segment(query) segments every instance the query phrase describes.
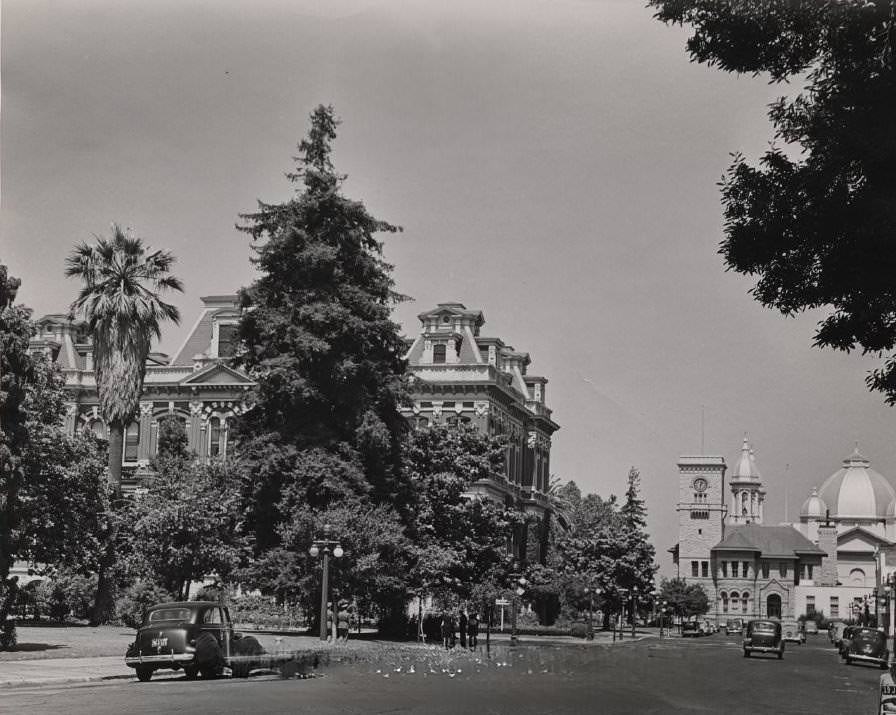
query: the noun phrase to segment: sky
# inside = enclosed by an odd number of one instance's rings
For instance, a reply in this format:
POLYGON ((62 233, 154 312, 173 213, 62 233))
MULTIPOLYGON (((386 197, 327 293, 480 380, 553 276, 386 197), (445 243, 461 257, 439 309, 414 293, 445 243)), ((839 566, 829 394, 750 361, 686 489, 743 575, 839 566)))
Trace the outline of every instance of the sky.
POLYGON ((673 572, 666 549, 676 541, 677 457, 704 451, 736 464, 744 433, 752 441, 767 490, 766 524, 794 518, 810 490, 838 469, 857 441, 875 469, 896 480, 895 413, 863 384, 876 359, 814 349, 810 343, 820 312, 789 319, 761 307, 749 296, 750 279, 726 272, 717 248, 722 236, 718 182, 736 150, 754 159, 772 139, 765 106, 794 87, 769 85, 764 77, 739 77, 690 63, 684 49, 687 30, 662 26, 638 0, 395 1, 215 0, 5 0, 2 6, 0 140, 0 258, 24 283, 18 296, 38 314, 66 311, 77 286, 63 276, 64 259, 73 244, 107 234, 113 221, 129 226, 150 245, 174 251, 187 292, 174 300, 184 313, 183 325, 167 329, 160 348, 173 352, 194 320, 202 295, 228 293, 252 281, 250 243, 234 224, 260 200, 287 200, 293 189, 284 177, 316 104, 333 104, 342 121, 333 156, 347 195, 364 201, 374 216, 403 226, 403 233, 383 237, 398 289, 414 299, 397 307, 395 317, 409 336, 420 330, 416 315, 440 302, 456 301, 485 312, 484 332, 531 354, 530 373, 548 377, 547 399, 561 428, 552 442, 552 472, 593 492, 622 494, 629 467, 638 466, 663 574, 673 572))

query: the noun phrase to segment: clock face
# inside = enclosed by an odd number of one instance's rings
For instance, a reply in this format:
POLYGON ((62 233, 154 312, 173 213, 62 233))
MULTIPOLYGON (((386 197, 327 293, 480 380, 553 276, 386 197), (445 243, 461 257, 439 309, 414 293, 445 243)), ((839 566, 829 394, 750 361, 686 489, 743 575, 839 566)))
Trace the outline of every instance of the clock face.
POLYGON ((701 493, 707 489, 708 484, 706 479, 702 478, 698 478, 694 480, 693 485, 694 490, 701 493))

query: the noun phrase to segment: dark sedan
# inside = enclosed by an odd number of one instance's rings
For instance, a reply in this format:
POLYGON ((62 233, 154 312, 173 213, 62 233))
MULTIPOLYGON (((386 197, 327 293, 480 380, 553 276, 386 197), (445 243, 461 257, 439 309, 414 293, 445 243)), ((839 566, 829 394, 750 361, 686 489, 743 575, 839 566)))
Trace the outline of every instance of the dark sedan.
POLYGON ((854 661, 873 663, 882 669, 888 669, 889 654, 887 648, 886 637, 883 631, 871 628, 857 628, 852 634, 844 655, 845 663, 850 664, 854 661))
POLYGON ((743 641, 743 651, 744 657, 749 657, 753 652, 770 653, 776 654, 779 660, 783 658, 784 648, 784 643, 782 639, 782 629, 780 621, 766 620, 752 620, 747 625, 745 637, 743 641))

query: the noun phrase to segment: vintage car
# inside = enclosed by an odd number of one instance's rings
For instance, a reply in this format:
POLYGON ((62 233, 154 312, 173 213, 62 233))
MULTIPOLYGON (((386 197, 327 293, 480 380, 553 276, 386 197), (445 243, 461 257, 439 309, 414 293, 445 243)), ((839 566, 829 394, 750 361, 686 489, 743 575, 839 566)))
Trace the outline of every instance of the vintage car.
POLYGON ((701 620, 698 624, 701 635, 712 635, 714 632, 713 627, 710 621, 706 620, 701 620))
POLYGON ((753 652, 772 653, 776 654, 779 660, 783 658, 784 644, 782 638, 782 626, 779 621, 771 620, 750 620, 747 625, 743 645, 744 657, 749 657, 753 652))
POLYGON ((191 679, 201 674, 202 678, 212 678, 229 673, 236 677, 248 677, 250 670, 261 665, 265 651, 254 637, 244 636, 234 632, 228 609, 220 603, 204 601, 162 603, 147 609, 135 640, 128 648, 125 659, 127 665, 135 669, 140 682, 150 681, 154 671, 161 669, 183 669, 186 677, 191 679))
POLYGON ((742 635, 743 627, 743 623, 742 619, 738 618, 728 619, 725 626, 727 636, 728 635, 742 635))
POLYGON ((806 642, 806 636, 803 624, 795 620, 786 620, 782 622, 782 639, 786 642, 794 642, 801 645, 806 642))
POLYGON ((885 633, 881 630, 873 628, 856 628, 851 635, 844 657, 846 664, 850 664, 854 661, 873 663, 883 669, 887 669, 889 656, 885 633))
POLYGON ((804 623, 804 633, 807 635, 816 635, 820 632, 816 620, 806 620, 804 623))
POLYGON ((702 631, 700 622, 694 621, 687 621, 682 624, 681 631, 682 637, 698 637, 702 635, 702 631))

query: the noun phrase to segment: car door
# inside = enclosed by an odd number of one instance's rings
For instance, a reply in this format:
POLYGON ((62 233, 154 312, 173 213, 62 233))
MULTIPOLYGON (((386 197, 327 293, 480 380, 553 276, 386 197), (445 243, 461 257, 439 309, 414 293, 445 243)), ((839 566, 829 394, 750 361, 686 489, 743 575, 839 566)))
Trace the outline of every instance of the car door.
POLYGON ((226 643, 225 645, 224 632, 225 622, 220 607, 214 606, 206 609, 200 616, 200 632, 206 632, 212 635, 217 641, 222 652, 225 652, 226 643))

